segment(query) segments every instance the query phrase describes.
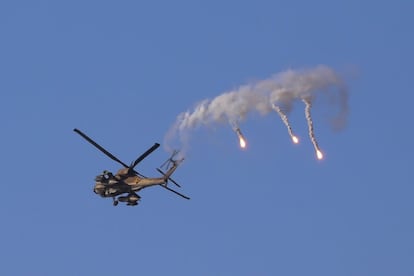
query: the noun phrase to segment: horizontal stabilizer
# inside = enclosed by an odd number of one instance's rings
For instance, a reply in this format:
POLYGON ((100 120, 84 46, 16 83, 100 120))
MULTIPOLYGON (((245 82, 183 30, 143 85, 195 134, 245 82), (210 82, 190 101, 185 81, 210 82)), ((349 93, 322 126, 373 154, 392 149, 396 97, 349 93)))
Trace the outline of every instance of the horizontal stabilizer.
MULTIPOLYGON (((167 179, 169 180, 173 183, 178 187, 181 187, 179 184, 170 177, 167 179)), ((157 168, 155 169, 164 176, 166 176, 166 175, 161 169, 157 168)))

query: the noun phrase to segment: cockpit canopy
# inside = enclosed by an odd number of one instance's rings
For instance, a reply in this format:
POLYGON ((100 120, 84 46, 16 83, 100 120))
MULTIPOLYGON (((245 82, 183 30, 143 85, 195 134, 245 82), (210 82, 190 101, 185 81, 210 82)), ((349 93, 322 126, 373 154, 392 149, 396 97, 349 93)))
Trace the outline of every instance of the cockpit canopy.
POLYGON ((112 177, 113 179, 113 174, 110 172, 106 170, 104 170, 103 173, 95 177, 95 181, 98 182, 104 183, 108 183, 108 182, 112 177))

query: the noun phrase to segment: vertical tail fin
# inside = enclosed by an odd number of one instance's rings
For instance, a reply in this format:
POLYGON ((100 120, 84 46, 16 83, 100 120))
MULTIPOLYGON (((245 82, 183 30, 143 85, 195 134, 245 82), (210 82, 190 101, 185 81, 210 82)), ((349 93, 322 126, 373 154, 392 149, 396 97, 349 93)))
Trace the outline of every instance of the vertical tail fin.
POLYGON ((168 160, 173 163, 172 167, 168 169, 168 171, 167 172, 163 172, 160 168, 157 168, 156 170, 163 175, 166 182, 167 184, 169 179, 172 183, 174 183, 177 187, 181 187, 178 183, 171 178, 171 176, 177 168, 179 165, 183 160, 184 159, 179 159, 181 160, 168 160))
POLYGON ((178 152, 179 151, 174 151, 173 155, 165 162, 160 166, 162 167, 166 167, 168 171, 164 172, 159 168, 156 168, 157 171, 163 175, 166 184, 164 185, 159 185, 162 187, 186 199, 190 199, 189 197, 182 194, 172 189, 167 186, 168 181, 170 181, 178 187, 181 187, 178 183, 171 178, 171 176, 180 164, 184 159, 185 158, 182 158, 178 160, 174 160, 173 158, 178 152), (170 167, 171 163, 173 165, 170 167))

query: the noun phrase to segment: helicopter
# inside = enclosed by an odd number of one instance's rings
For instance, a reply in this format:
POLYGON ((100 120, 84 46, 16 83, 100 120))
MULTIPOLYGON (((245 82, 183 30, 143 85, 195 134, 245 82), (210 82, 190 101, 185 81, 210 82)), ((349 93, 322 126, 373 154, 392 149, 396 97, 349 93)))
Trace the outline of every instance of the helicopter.
POLYGON ((119 202, 123 202, 130 206, 136 206, 141 198, 137 193, 139 191, 145 188, 158 185, 186 199, 191 199, 167 186, 168 181, 170 181, 178 187, 182 187, 170 177, 185 158, 174 159, 178 152, 179 151, 174 151, 170 158, 165 161, 160 167, 156 169, 163 176, 153 178, 147 177, 141 174, 134 169, 136 165, 158 148, 160 144, 156 143, 141 155, 133 162, 128 166, 93 140, 80 130, 75 128, 74 131, 110 158, 123 166, 115 175, 105 169, 103 173, 95 177, 95 185, 93 191, 102 197, 107 198, 113 198, 113 206, 117 206, 119 202), (166 171, 165 172, 160 169, 166 166, 166 171))

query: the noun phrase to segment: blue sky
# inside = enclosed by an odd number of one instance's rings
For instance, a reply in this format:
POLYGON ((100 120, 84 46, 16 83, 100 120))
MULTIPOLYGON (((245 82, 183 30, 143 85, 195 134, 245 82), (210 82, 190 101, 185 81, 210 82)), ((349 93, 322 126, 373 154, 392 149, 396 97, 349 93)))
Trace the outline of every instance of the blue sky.
MULTIPOLYGON (((414 42, 412 34, 414 4, 410 1, 84 1, 6 1, 0 3, 0 81, 2 141, 0 145, 3 174, 2 179, 0 269, 1 275, 113 275, 117 274, 170 275, 413 275, 414 241, 412 168, 414 131, 412 125, 412 71, 414 42), (326 104, 316 104, 312 110, 316 137, 327 158, 317 162, 308 136, 302 104, 296 104, 290 115, 291 123, 302 142, 293 146, 277 114, 249 116, 240 126, 249 143, 248 150, 240 151, 235 133, 226 125, 214 125, 194 131, 190 150, 175 176, 192 199, 188 202, 158 187, 141 191, 142 201, 138 207, 112 206, 110 199, 101 199, 92 192, 94 177, 104 169, 117 170, 119 166, 71 131, 78 127, 128 164, 155 142, 164 143, 164 137, 180 113, 192 108, 199 101, 290 69, 311 68, 322 63, 342 75, 349 89, 349 114, 347 127, 340 132, 332 131, 328 123, 326 104)), ((145 175, 156 175, 155 169, 169 154, 160 148, 137 167, 145 175)))

